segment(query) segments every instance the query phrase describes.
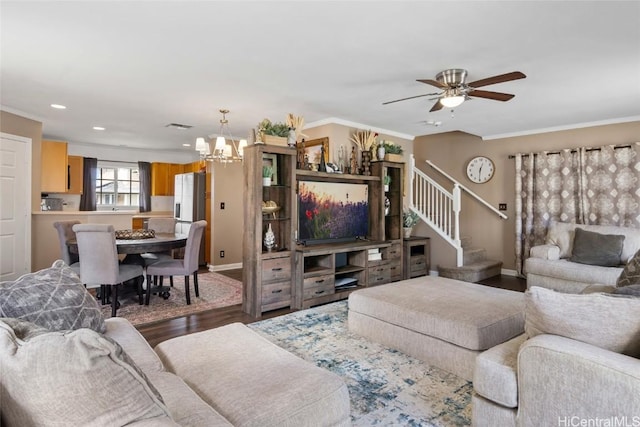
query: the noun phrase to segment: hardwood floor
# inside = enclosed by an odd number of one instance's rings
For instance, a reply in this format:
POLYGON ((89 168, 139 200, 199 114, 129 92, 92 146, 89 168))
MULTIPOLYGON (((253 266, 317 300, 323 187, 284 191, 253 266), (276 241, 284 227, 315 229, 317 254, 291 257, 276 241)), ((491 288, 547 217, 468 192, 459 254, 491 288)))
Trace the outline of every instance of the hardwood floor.
MULTIPOLYGON (((139 326, 138 329, 152 347, 168 339, 187 334, 206 330, 236 322, 248 324, 256 321, 275 317, 295 311, 290 309, 280 309, 264 313, 261 319, 256 319, 244 313, 241 304, 206 311, 178 318, 158 322, 151 324, 139 326)), ((480 283, 489 286, 523 292, 526 288, 526 281, 520 278, 502 275, 484 280, 480 283)), ((237 280, 242 280, 242 269, 226 270, 219 273, 237 280)))

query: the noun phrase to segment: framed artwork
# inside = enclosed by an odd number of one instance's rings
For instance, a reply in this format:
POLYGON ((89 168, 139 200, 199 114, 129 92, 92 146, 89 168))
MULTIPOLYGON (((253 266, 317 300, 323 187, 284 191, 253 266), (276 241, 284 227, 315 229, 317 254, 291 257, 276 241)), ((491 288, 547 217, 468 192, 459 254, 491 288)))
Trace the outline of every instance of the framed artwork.
POLYGON ((263 153, 262 164, 264 166, 271 166, 273 170, 273 175, 271 181, 271 185, 278 185, 278 173, 277 154, 263 153))
POLYGON ((305 141, 303 147, 302 143, 297 144, 297 147, 299 163, 303 163, 306 155, 309 164, 319 164, 322 148, 324 148, 324 152, 325 162, 329 162, 329 137, 324 137, 316 139, 313 140, 305 141))

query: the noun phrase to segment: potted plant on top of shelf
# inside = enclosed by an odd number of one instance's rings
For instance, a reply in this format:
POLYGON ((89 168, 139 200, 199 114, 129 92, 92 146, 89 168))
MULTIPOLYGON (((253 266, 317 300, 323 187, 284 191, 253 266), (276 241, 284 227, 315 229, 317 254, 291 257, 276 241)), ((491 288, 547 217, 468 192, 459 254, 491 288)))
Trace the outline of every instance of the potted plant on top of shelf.
POLYGON ((271 181, 273 174, 273 168, 272 166, 264 165, 262 168, 263 186, 267 186, 267 187, 271 185, 271 181))
POLYGON ((411 236, 412 229, 418 222, 419 218, 417 213, 409 209, 405 209, 402 216, 403 220, 403 224, 404 238, 407 239, 411 236))
POLYGON ((290 127, 281 122, 271 122, 269 119, 265 118, 258 125, 258 134, 260 141, 261 141, 267 144, 276 145, 287 146, 287 138, 289 134, 290 127))
POLYGON ((399 162, 403 162, 403 158, 402 153, 403 153, 403 149, 400 145, 396 144, 391 141, 384 140, 380 143, 384 146, 385 154, 384 158, 388 161, 399 162))

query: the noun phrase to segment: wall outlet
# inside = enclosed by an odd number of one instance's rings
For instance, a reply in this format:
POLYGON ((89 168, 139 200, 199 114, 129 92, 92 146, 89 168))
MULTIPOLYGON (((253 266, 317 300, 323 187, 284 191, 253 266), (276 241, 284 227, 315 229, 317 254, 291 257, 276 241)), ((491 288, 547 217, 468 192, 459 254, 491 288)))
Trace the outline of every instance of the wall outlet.
POLYGON ((499 211, 506 211, 507 209, 507 204, 505 203, 500 203, 499 206, 499 211))
POLYGON ((221 250, 220 253, 220 258, 224 258, 225 257, 225 253, 224 250, 221 250))
POLYGON ((222 202, 220 204, 220 209, 223 210, 225 209, 225 204, 226 203, 222 202))

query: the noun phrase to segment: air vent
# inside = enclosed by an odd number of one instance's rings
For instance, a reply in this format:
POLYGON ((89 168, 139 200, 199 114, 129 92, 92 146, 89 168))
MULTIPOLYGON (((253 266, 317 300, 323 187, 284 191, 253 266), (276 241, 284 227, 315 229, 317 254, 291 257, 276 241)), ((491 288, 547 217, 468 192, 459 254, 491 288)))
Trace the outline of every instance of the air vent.
POLYGON ((169 128, 173 128, 183 130, 189 129, 193 127, 194 126, 182 124, 176 123, 171 123, 165 126, 165 127, 169 128))

